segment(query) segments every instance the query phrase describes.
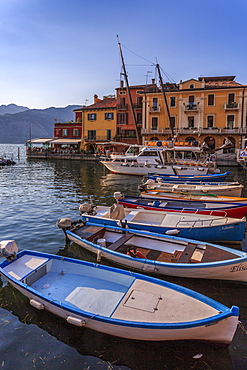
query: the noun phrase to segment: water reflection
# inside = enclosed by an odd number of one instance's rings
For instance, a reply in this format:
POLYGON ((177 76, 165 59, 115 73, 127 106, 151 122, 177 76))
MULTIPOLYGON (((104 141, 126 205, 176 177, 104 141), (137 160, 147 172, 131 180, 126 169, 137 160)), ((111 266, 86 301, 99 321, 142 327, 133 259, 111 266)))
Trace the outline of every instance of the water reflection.
MULTIPOLYGON (((83 369, 170 369, 247 369, 246 348, 246 333, 239 327, 235 337, 229 349, 214 348, 209 345, 190 342, 165 342, 159 343, 130 341, 112 337, 82 328, 73 327, 64 321, 47 312, 37 311, 29 305, 28 300, 8 285, 0 289, 0 314, 1 338, 5 338, 0 343, 2 367, 6 369, 25 369, 29 368, 44 369, 71 369, 77 367, 83 369), (198 354, 203 354, 200 358, 192 358, 198 354)), ((100 163, 92 162, 57 160, 58 161, 34 160, 26 160, 23 146, 17 165, 0 169, 0 216, 1 222, 0 239, 16 239, 20 249, 32 249, 56 254, 64 244, 64 234, 54 226, 56 221, 63 217, 79 218, 78 207, 92 196, 96 204, 111 205, 114 200, 113 195, 116 190, 128 194, 138 195, 137 187, 141 181, 141 177, 110 174, 100 163)), ((166 277, 166 280, 182 285, 206 295, 228 306, 235 305, 240 307, 240 318, 247 329, 247 320, 246 285, 220 282, 166 277)), ((240 169, 232 168, 228 181, 240 181, 243 185, 247 185, 247 177, 240 169)), ((81 258, 94 261, 94 255, 82 255, 81 258)), ((79 250, 68 250, 71 256, 79 254, 79 250)), ((13 146, 12 152, 16 154, 18 146, 13 146)), ((242 196, 247 196, 246 188, 242 196)))

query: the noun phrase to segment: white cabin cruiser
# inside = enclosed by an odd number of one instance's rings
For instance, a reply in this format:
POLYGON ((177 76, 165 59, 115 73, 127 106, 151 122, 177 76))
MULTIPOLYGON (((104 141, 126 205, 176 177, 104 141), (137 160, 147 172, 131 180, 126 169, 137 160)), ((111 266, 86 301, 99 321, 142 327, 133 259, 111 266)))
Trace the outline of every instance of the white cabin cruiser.
POLYGON ((191 143, 167 142, 158 141, 143 147, 138 153, 137 155, 131 155, 129 151, 126 155, 116 156, 110 160, 101 161, 101 163, 113 173, 144 176, 152 173, 174 175, 202 175, 215 172, 216 171, 216 166, 215 157, 207 153, 197 145, 191 145, 191 143))

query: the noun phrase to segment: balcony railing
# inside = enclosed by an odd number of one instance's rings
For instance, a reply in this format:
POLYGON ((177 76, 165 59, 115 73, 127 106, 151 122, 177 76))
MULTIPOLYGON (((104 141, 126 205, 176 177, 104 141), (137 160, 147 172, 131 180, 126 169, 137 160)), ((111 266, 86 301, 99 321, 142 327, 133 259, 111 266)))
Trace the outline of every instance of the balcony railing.
POLYGON ((128 105, 126 104, 124 105, 120 104, 116 106, 116 109, 119 110, 127 110, 128 109, 128 105))
POLYGON ((225 103, 224 108, 226 110, 238 110, 239 108, 239 104, 235 102, 231 102, 233 103, 225 103))
POLYGON ((196 104, 189 104, 185 106, 185 110, 186 112, 188 111, 192 112, 191 111, 197 112, 198 110, 198 105, 196 104))
POLYGON ((133 107, 136 109, 142 109, 142 104, 133 104, 133 107))
POLYGON ((149 112, 153 113, 154 112, 155 113, 160 112, 160 106, 151 106, 153 107, 149 107, 149 112))

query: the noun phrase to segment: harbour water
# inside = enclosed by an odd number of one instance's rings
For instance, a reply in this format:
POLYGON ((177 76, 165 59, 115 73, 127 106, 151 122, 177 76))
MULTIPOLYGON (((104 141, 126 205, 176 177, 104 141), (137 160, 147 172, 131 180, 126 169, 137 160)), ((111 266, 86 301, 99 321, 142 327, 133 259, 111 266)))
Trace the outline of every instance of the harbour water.
MULTIPOLYGON (((221 348, 206 344, 190 342, 167 342, 158 343, 131 341, 109 336, 86 329, 73 326, 45 311, 40 312, 29 305, 28 300, 4 281, 0 279, 0 354, 0 366, 4 369, 75 369, 148 369, 152 370, 167 369, 214 369, 221 370, 234 369, 241 370, 247 368, 246 348, 247 344, 247 285, 235 283, 173 278, 167 277, 169 281, 188 287, 208 296, 228 306, 235 305, 240 307, 240 323, 232 344, 227 348, 221 348)), ((126 194, 138 195, 137 187, 142 179, 137 177, 110 174, 100 163, 87 161, 51 160, 26 159, 24 145, 10 145, 0 144, 0 155, 9 152, 14 154, 16 165, 0 168, 0 239, 15 239, 20 249, 32 249, 55 254, 64 247, 64 235, 55 225, 57 220, 64 217, 70 217, 75 220, 79 218, 78 206, 92 196, 95 204, 111 205, 114 200, 113 195, 114 191, 121 191, 126 194), (18 160, 18 147, 21 152, 18 160)), ((247 186, 247 175, 239 168, 226 168, 232 172, 227 180, 240 182, 247 186)), ((89 260, 95 260, 92 256, 85 253, 81 257, 89 260)), ((241 248, 246 249, 246 241, 244 240, 241 248)), ((244 188, 243 196, 247 196, 247 192, 244 188)))

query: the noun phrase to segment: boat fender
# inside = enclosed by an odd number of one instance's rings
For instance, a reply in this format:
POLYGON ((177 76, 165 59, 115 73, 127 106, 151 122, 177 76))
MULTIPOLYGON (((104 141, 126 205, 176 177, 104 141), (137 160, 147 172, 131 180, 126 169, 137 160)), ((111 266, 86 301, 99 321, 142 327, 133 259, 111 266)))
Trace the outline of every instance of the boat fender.
POLYGON ((67 320, 67 322, 76 326, 82 327, 80 326, 85 326, 86 322, 82 319, 77 318, 72 316, 68 316, 66 320, 67 320))
POLYGON ((117 201, 122 198, 123 199, 124 198, 122 193, 120 192, 114 192, 114 197, 116 200, 117 201))
POLYGON ((171 230, 167 230, 165 233, 165 234, 170 235, 177 235, 180 231, 177 229, 173 229, 171 230))
POLYGON ((40 302, 33 299, 30 300, 30 305, 37 309, 41 310, 45 308, 44 304, 43 304, 40 302))

